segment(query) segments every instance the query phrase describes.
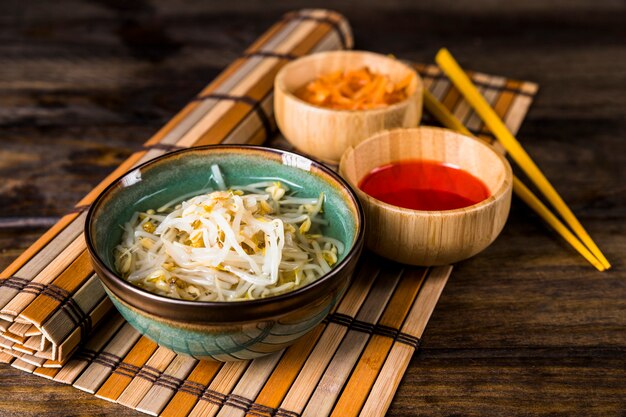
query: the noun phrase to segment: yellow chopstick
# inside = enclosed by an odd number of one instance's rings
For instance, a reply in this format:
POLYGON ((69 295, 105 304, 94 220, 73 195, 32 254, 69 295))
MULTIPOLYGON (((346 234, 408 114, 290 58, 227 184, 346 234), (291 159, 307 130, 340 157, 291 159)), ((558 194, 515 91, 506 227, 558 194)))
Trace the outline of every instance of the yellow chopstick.
MULTIPOLYGON (((580 241, 518 178, 514 175, 513 180, 513 189, 516 195, 520 198, 543 219, 589 262, 600 271, 604 271, 605 267, 602 264, 580 241)), ((424 105, 431 115, 440 122, 443 126, 469 136, 472 136, 471 132, 440 102, 428 91, 424 89, 424 105)))
POLYGON ((607 270, 611 265, 552 185, 516 139, 509 131, 502 121, 476 88, 471 81, 449 52, 444 48, 439 51, 435 59, 437 63, 481 118, 486 125, 507 151, 513 160, 517 163, 533 182, 579 238, 607 270))

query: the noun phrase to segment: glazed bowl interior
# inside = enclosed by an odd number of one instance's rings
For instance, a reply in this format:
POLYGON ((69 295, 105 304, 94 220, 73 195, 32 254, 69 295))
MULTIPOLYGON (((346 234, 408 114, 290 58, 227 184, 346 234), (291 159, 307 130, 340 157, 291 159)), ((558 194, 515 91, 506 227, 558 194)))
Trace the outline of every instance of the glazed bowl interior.
POLYGON ((87 219, 86 236, 94 261, 104 271, 105 285, 123 299, 125 293, 132 293, 144 302, 142 307, 156 314, 160 313, 159 307, 169 304, 182 306, 195 312, 180 318, 195 320, 217 320, 220 316, 214 313, 216 308, 242 311, 249 306, 264 307, 267 314, 278 312, 271 305, 273 300, 283 300, 321 285, 330 277, 324 276, 309 285, 288 293, 258 300, 229 302, 211 302, 178 300, 154 294, 133 285, 121 278, 115 269, 114 248, 121 240, 123 231, 121 225, 128 221, 135 212, 155 209, 186 194, 189 198, 208 188, 216 189, 211 172, 211 166, 217 163, 228 186, 245 185, 261 181, 280 181, 285 184, 300 197, 318 197, 321 192, 325 194, 324 213, 329 225, 323 227, 323 233, 339 240, 345 244, 346 248, 331 272, 340 269, 349 256, 354 256, 356 244, 362 237, 362 215, 358 200, 349 187, 340 177, 321 165, 295 154, 261 147, 224 145, 197 148, 175 152, 153 160, 127 173, 105 190, 91 208, 87 219))

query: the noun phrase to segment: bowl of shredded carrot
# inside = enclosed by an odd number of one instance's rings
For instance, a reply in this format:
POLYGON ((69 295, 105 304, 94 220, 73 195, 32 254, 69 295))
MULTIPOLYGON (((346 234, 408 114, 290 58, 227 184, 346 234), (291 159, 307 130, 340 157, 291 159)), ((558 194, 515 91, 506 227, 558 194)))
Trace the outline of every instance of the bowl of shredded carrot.
POLYGON ((422 81, 412 68, 392 57, 365 51, 332 51, 314 54, 296 60, 285 66, 276 76, 274 105, 277 124, 286 139, 299 150, 324 161, 336 163, 347 148, 355 145, 381 130, 403 127, 414 127, 418 125, 422 110, 422 81))

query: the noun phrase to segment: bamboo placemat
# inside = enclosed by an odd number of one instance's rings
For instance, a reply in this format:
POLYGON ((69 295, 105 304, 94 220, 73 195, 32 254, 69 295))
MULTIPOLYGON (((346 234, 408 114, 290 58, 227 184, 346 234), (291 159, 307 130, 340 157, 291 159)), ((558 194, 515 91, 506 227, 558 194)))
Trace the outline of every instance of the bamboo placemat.
MULTIPOLYGON (((171 121, 78 204, 74 212, 65 216, 0 275, 0 360, 22 370, 74 386, 103 398, 152 415, 181 416, 382 416, 386 412, 453 267, 448 266, 428 269, 403 267, 369 254, 363 257, 350 288, 330 316, 303 340, 278 354, 256 360, 223 364, 203 361, 176 354, 141 336, 113 310, 89 264, 82 232, 86 208, 106 185, 131 167, 173 149, 215 143, 260 143, 272 137, 271 145, 283 147, 286 143, 276 136, 272 110, 272 81, 279 68, 290 59, 310 52, 352 47, 352 36, 347 22, 338 13, 322 10, 302 10, 287 15, 263 35, 171 121)), ((537 90, 537 85, 473 72, 472 78, 512 131, 516 133, 537 90)), ((476 134, 489 141, 494 140, 456 90, 435 66, 416 65, 428 89, 476 134)))

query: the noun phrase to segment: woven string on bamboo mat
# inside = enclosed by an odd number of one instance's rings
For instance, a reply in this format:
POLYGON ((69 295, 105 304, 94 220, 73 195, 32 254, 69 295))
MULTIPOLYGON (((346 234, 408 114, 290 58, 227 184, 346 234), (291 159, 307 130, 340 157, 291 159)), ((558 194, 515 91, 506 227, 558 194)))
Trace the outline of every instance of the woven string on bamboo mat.
MULTIPOLYGON (((302 340, 280 353, 256 360, 224 363, 201 361, 169 351, 133 330, 111 307, 86 258, 82 229, 85 209, 108 183, 131 167, 172 149, 215 143, 260 143, 270 137, 270 145, 281 146, 285 143, 276 137, 272 109, 272 80, 281 65, 298 56, 316 51, 352 47, 352 37, 347 22, 336 13, 320 10, 304 10, 288 14, 257 41, 166 126, 80 202, 72 213, 68 214, 0 275, 0 331, 0 361, 34 374, 59 381, 148 414, 170 416, 381 416, 385 414, 453 267, 406 268, 366 253, 348 290, 331 315, 302 340)), ((513 132, 517 131, 536 92, 535 84, 472 72, 474 82, 513 132)), ((486 140, 493 141, 478 117, 435 66, 416 65, 428 89, 476 134, 486 140)))

